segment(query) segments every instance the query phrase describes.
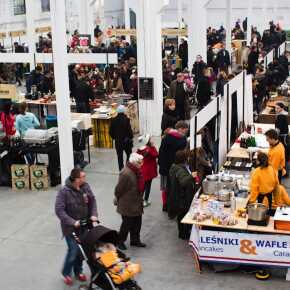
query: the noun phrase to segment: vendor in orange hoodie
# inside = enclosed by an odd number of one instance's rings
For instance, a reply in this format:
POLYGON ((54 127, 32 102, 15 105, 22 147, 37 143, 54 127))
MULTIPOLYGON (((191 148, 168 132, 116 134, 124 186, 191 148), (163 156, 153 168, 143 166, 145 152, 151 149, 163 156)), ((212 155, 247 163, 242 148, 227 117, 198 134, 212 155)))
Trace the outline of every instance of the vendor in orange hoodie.
POLYGON ((281 179, 286 173, 285 149, 284 145, 279 141, 279 136, 277 131, 273 129, 269 129, 265 134, 266 138, 269 143, 270 147, 268 154, 269 159, 269 163, 277 172, 279 179, 281 183, 281 179))
POLYGON ((139 154, 143 156, 143 164, 141 168, 141 170, 145 183, 144 198, 144 202, 142 206, 147 207, 151 204, 149 200, 150 191, 151 191, 152 180, 157 177, 157 162, 158 152, 153 143, 149 134, 145 134, 147 135, 140 136, 138 139, 138 144, 139 148, 137 152, 139 154))
POLYGON ((269 209, 273 208, 272 207, 273 201, 273 192, 278 188, 279 182, 276 170, 269 164, 268 156, 265 153, 259 152, 257 158, 257 163, 258 167, 254 170, 251 177, 250 188, 250 197, 249 202, 252 203, 258 202, 259 203, 263 203, 265 199, 268 201, 269 209))
POLYGON ((250 188, 251 190, 250 198, 249 202, 252 203, 259 202, 263 202, 267 206, 269 206, 269 198, 264 198, 269 196, 265 193, 271 193, 272 203, 271 207, 274 209, 281 206, 290 206, 290 198, 286 190, 283 186, 279 184, 275 170, 268 164, 268 158, 266 154, 259 152, 257 161, 259 166, 254 170, 252 175, 250 188))

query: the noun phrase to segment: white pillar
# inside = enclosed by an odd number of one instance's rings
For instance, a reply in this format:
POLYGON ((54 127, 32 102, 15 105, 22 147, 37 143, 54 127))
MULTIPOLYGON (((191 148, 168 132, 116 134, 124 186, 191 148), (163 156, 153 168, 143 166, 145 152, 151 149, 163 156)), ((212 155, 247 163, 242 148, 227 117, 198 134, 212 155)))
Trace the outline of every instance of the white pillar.
MULTIPOLYGON (((128 0, 124 0, 124 6, 125 22, 125 29, 129 29, 131 28, 130 17, 130 9, 129 5, 128 0)), ((126 36, 126 41, 130 43, 130 38, 131 40, 130 36, 126 36)))
POLYGON ((66 47, 63 42, 66 38, 65 6, 65 0, 50 0, 51 8, 52 38, 55 81, 56 92, 58 128, 59 134, 59 142, 60 158, 62 182, 64 184, 65 180, 69 175, 71 170, 74 166, 73 155, 72 134, 71 119, 70 101, 69 86, 68 68, 66 47))
MULTIPOLYGON (((35 15, 37 15, 35 0, 27 0, 25 1, 26 9, 26 30, 29 52, 33 54, 34 53, 36 52, 36 43, 35 34, 36 36, 35 29, 35 15)), ((32 62, 30 62, 30 70, 36 69, 35 68, 35 64, 32 60, 32 62)))
POLYGON ((94 30, 96 23, 96 18, 95 14, 96 10, 96 0, 91 0, 87 2, 88 8, 87 20, 88 24, 88 31, 87 33, 91 35, 91 42, 93 46, 95 43, 94 30))
POLYGON ((247 24, 247 45, 249 46, 251 43, 252 29, 253 7, 253 0, 248 0, 248 7, 247 24))
POLYGON ((139 100, 139 115, 140 129, 141 133, 149 133, 155 136, 160 136, 161 132, 161 120, 163 109, 163 95, 162 64, 161 35, 161 19, 160 10, 162 9, 164 1, 160 0, 138 0, 138 3, 135 4, 137 17, 137 35, 138 57, 138 73, 139 77, 148 77, 154 79, 154 100, 139 100))
POLYGON ((232 36, 232 1, 230 0, 226 0, 226 50, 231 54, 232 36))
POLYGON ((264 21, 263 26, 263 30, 267 29, 268 27, 269 29, 269 23, 268 8, 268 0, 264 0, 263 3, 263 19, 264 19, 263 23, 264 21))
MULTIPOLYGON (((181 29, 182 27, 182 22, 183 16, 182 18, 183 6, 183 1, 181 0, 177 0, 177 16, 178 28, 181 29)), ((181 37, 179 35, 178 37, 178 45, 179 45, 181 41, 181 37)))
POLYGON ((88 0, 78 0, 79 16, 79 33, 82 34, 89 34, 88 17, 88 0))
POLYGON ((191 69, 195 60, 197 55, 201 55, 204 61, 207 62, 207 38, 206 34, 207 24, 207 13, 205 5, 205 1, 201 0, 186 0, 187 7, 186 20, 188 27, 188 63, 189 69, 191 69))

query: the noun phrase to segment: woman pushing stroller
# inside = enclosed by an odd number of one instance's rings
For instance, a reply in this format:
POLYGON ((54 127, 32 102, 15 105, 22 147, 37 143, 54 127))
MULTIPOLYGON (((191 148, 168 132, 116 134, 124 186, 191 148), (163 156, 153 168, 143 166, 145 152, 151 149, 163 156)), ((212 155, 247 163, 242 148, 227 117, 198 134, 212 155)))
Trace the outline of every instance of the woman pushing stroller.
POLYGON ((79 254, 79 247, 73 236, 73 232, 80 234, 81 221, 89 219, 93 222, 98 222, 98 218, 97 207, 95 197, 90 187, 86 181, 86 177, 85 172, 78 168, 72 170, 70 176, 66 181, 65 185, 57 194, 55 205, 55 211, 57 216, 60 220, 63 235, 66 241, 68 249, 62 270, 63 278, 66 285, 73 285, 72 271, 77 279, 81 281, 86 281, 87 277, 83 273, 83 267, 82 269, 83 260, 79 254))

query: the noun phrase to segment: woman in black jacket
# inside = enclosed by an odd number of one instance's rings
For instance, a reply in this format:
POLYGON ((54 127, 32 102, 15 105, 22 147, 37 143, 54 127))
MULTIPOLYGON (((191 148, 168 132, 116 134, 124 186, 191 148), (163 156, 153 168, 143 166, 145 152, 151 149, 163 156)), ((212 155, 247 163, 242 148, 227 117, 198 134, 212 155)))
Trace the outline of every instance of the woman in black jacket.
POLYGON ((169 128, 175 128, 176 122, 177 124, 178 119, 176 111, 176 104, 174 99, 166 99, 165 102, 164 112, 162 116, 162 120, 161 124, 162 134, 163 135, 165 130, 169 128))
POLYGON ((177 217, 177 221, 179 234, 179 238, 187 241, 190 237, 191 226, 180 223, 189 210, 195 193, 195 180, 197 176, 197 172, 191 172, 187 163, 188 157, 188 153, 185 149, 176 153, 175 163, 171 166, 169 174, 168 190, 168 214, 171 219, 177 217))

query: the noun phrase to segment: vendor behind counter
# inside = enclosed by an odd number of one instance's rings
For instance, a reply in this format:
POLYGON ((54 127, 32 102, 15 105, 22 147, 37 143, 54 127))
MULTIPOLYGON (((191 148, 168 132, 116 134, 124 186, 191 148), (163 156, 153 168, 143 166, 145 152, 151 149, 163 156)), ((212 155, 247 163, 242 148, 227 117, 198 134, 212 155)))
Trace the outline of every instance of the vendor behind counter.
POLYGON ((287 205, 290 206, 290 198, 287 192, 283 186, 279 184, 278 176, 276 171, 269 163, 268 157, 265 153, 259 152, 257 158, 257 162, 258 166, 253 172, 250 184, 250 195, 249 202, 252 203, 258 202, 259 203, 264 203, 268 205, 269 209, 276 208, 279 206, 283 206, 287 205))

